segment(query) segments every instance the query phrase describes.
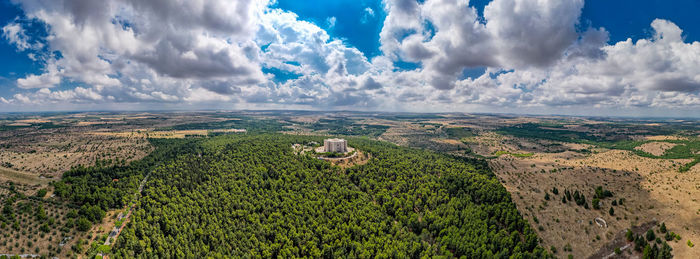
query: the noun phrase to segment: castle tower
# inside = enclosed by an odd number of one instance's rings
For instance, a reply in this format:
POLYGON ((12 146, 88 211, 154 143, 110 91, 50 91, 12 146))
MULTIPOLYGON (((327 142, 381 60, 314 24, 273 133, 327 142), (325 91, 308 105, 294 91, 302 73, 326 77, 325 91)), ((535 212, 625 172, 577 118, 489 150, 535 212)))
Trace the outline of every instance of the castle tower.
POLYGON ((327 152, 332 152, 343 153, 347 152, 347 144, 346 140, 337 138, 332 138, 334 139, 325 139, 324 142, 324 151, 327 152))

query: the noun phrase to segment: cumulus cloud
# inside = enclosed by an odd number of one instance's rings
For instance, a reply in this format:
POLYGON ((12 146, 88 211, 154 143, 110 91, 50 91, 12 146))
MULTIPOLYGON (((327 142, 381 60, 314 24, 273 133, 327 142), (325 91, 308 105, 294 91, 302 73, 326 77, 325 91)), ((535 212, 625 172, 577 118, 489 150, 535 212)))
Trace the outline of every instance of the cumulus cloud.
POLYGON ((580 14, 584 4, 583 0, 550 0, 540 1, 518 0, 494 0, 484 8, 484 17, 486 21, 486 28, 489 32, 498 51, 499 64, 507 68, 550 65, 561 57, 563 53, 578 37, 575 27, 579 20, 580 14))
POLYGON ((484 17, 479 17, 475 8, 468 6, 468 0, 429 0, 421 4, 415 1, 387 1, 388 16, 381 34, 382 38, 382 50, 391 57, 416 62, 421 62, 430 75, 432 85, 439 89, 450 89, 455 86, 455 80, 463 69, 477 67, 525 68, 532 67, 545 67, 560 59, 566 49, 570 47, 578 38, 576 28, 583 5, 583 0, 549 1, 511 0, 494 0, 484 8, 484 17))
POLYGON ((61 83, 61 77, 58 70, 54 64, 50 64, 47 69, 47 72, 39 75, 32 74, 27 76, 28 77, 18 79, 17 82, 18 87, 26 89, 37 88, 51 88, 61 83))
MULTIPOLYGON (((682 30, 671 21, 658 19, 650 23, 654 33, 650 38, 609 43, 609 32, 604 28, 581 28, 579 22, 584 0, 492 0, 480 15, 466 0, 387 0, 383 1, 386 15, 380 35, 380 55, 370 59, 362 52, 340 39, 333 38, 326 32, 338 21, 332 16, 322 28, 288 11, 276 9, 267 1, 187 0, 158 1, 118 0, 95 1, 83 0, 11 0, 22 8, 28 20, 41 24, 46 30, 46 37, 28 34, 27 24, 16 20, 2 27, 3 37, 20 51, 29 51, 44 66, 39 73, 26 75, 16 81, 19 93, 0 101, 5 105, 28 103, 50 104, 71 103, 150 103, 155 106, 177 104, 238 104, 259 107, 292 107, 325 109, 408 110, 454 110, 463 107, 571 107, 580 106, 611 107, 700 107, 700 42, 685 43, 682 30), (484 75, 465 78, 464 71, 474 68, 486 68, 484 75), (415 62, 419 68, 407 70, 396 67, 397 62, 415 62), (80 86, 65 90, 48 89, 70 81, 80 86)), ((381 13, 367 7, 361 17, 361 23, 381 13)))
MULTIPOLYGON (((52 51, 60 52, 60 57, 47 58, 47 71, 40 75, 31 75, 17 80, 17 85, 22 88, 39 88, 50 87, 60 83, 62 78, 85 83, 93 87, 95 91, 113 94, 116 100, 180 100, 191 86, 201 86, 210 87, 216 83, 209 82, 226 80, 241 85, 257 84, 265 80, 256 58, 258 46, 252 43, 258 18, 268 4, 263 1, 218 1, 210 0, 188 1, 137 1, 117 0, 96 2, 92 1, 68 0, 49 1, 41 0, 16 0, 28 18, 43 22, 49 30, 46 39, 52 51), (178 81, 176 87, 172 86, 173 81, 178 81)), ((5 26, 6 36, 21 39, 21 25, 12 24, 5 26)), ((237 91, 225 91, 219 86, 216 91, 233 95, 237 91)))
POLYGON ((92 89, 81 87, 75 87, 73 90, 53 91, 47 88, 43 88, 35 92, 28 94, 17 94, 12 97, 21 103, 34 105, 38 104, 65 103, 69 102, 76 103, 92 103, 103 100, 103 97, 92 89))
POLYGON ((600 48, 601 55, 582 55, 578 52, 571 56, 560 59, 556 64, 544 69, 519 69, 508 71, 492 71, 474 80, 463 80, 458 82, 460 93, 465 97, 464 101, 505 105, 512 103, 523 105, 570 106, 581 105, 590 105, 612 107, 667 107, 688 108, 700 105, 697 101, 700 93, 700 77, 696 72, 700 67, 700 42, 685 43, 681 37, 682 31, 675 25, 669 21, 657 19, 650 24, 655 34, 649 39, 641 39, 635 42, 630 39, 600 48))

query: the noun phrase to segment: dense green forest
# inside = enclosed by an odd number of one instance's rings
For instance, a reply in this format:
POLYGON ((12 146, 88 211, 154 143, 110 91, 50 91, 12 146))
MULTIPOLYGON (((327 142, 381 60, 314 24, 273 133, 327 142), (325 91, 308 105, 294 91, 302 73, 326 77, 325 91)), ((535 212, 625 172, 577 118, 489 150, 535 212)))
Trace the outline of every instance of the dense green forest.
POLYGON ((339 135, 362 136, 376 137, 384 133, 390 126, 381 125, 363 124, 358 124, 358 121, 356 120, 344 118, 336 118, 332 119, 321 119, 317 122, 310 125, 310 128, 317 131, 322 130, 328 130, 329 134, 339 135))
POLYGON ((131 220, 118 239, 113 250, 113 258, 143 258, 266 257, 378 257, 411 258, 439 256, 477 258, 539 258, 548 256, 538 243, 536 234, 518 212, 509 195, 482 161, 448 156, 427 151, 399 147, 392 144, 361 139, 350 139, 349 144, 371 154, 373 158, 366 164, 343 169, 309 156, 293 154, 291 144, 321 141, 321 137, 247 134, 221 136, 188 143, 190 150, 158 166, 153 171, 131 220))
POLYGON ((83 231, 89 229, 89 222, 96 223, 101 221, 107 210, 121 208, 132 198, 140 182, 148 172, 154 169, 156 165, 175 158, 179 154, 196 152, 196 140, 184 139, 150 139, 151 144, 155 146, 155 150, 144 158, 126 165, 124 164, 104 166, 99 163, 89 167, 75 167, 64 173, 61 181, 54 183, 55 193, 58 197, 70 202, 72 206, 79 207, 77 222, 87 222, 88 226, 78 227, 83 231))
POLYGON ((192 123, 176 125, 169 127, 161 128, 158 130, 188 130, 211 129, 221 129, 226 128, 245 129, 249 132, 274 132, 288 130, 283 127, 289 125, 288 123, 272 119, 262 119, 244 116, 240 116, 236 117, 231 117, 231 119, 222 121, 210 122, 192 123))

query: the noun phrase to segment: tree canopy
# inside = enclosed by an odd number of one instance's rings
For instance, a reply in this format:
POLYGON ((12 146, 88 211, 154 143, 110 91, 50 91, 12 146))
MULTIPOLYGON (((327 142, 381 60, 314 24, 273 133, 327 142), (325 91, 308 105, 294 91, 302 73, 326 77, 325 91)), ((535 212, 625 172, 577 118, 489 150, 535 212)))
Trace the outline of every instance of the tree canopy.
POLYGON ((478 258, 538 258, 550 256, 538 244, 536 234, 518 212, 508 193, 482 161, 448 156, 427 151, 399 147, 392 144, 362 139, 349 139, 349 145, 371 154, 372 158, 368 163, 344 169, 310 156, 293 154, 291 144, 321 141, 320 137, 267 134, 222 136, 190 143, 197 152, 181 152, 177 158, 166 161, 154 169, 131 220, 118 239, 113 250, 113 258, 144 258, 167 257, 187 258, 224 257, 386 257, 411 258, 439 256, 478 258))

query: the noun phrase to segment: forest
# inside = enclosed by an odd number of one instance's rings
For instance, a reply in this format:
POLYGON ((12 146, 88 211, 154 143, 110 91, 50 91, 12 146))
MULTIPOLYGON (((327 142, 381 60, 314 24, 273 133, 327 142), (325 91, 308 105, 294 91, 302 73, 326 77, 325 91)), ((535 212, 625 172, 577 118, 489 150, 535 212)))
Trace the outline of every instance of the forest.
MULTIPOLYGON (((348 145, 373 155, 368 163, 344 169, 310 156, 293 154, 291 144, 321 141, 321 137, 274 134, 240 134, 193 140, 182 147, 174 159, 168 159, 154 168, 132 217, 113 248, 112 258, 127 258, 284 257, 347 257, 414 258, 439 256, 477 258, 537 258, 550 257, 538 243, 536 234, 518 212, 508 193, 483 162, 397 146, 389 143, 350 137, 348 145)), ((106 199, 100 206, 113 204, 113 199, 106 199)))
POLYGON ((289 124, 277 120, 271 119, 261 119, 244 116, 231 116, 228 120, 212 122, 191 123, 183 124, 160 128, 159 130, 187 130, 210 129, 221 129, 226 128, 245 129, 249 132, 274 132, 288 130, 283 127, 289 124))
POLYGON ((384 133, 390 127, 384 125, 358 124, 356 120, 344 118, 336 118, 332 119, 321 119, 317 122, 310 125, 310 128, 314 130, 328 130, 328 134, 342 135, 359 136, 363 136, 376 137, 384 133))
POLYGON ((101 222, 107 210, 123 208, 132 197, 140 182, 150 170, 159 164, 175 158, 178 154, 187 153, 194 153, 197 146, 193 144, 197 140, 185 139, 148 139, 156 147, 153 152, 141 160, 135 161, 127 165, 123 164, 104 166, 99 163, 88 167, 81 166, 75 167, 64 173, 62 179, 54 184, 55 195, 68 202, 73 207, 79 208, 76 222, 84 223, 76 226, 79 230, 84 231, 90 228, 90 224, 101 222))

